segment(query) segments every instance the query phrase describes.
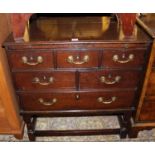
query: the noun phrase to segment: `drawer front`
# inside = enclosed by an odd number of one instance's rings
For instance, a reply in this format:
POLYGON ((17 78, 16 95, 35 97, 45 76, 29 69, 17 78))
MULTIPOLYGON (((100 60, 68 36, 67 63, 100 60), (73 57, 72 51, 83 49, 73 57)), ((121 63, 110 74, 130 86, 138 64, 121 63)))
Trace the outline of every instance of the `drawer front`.
POLYGON ((127 108, 131 107, 131 106, 133 102, 135 92, 131 91, 111 91, 107 92, 101 92, 93 93, 94 92, 87 93, 82 93, 80 94, 80 98, 77 103, 79 107, 79 109, 81 105, 83 109, 118 109, 127 108))
POLYGON ((135 92, 131 91, 126 91, 116 92, 112 91, 110 92, 98 92, 72 93, 52 93, 44 94, 46 93, 32 94, 24 94, 20 95, 21 103, 21 107, 25 110, 33 110, 31 111, 40 110, 84 110, 103 109, 120 109, 132 107, 131 106, 134 100, 134 96, 135 92))
POLYGON ((80 87, 81 89, 90 88, 124 88, 133 88, 137 87, 139 80, 141 76, 141 72, 139 71, 134 71, 116 70, 102 70, 104 71, 99 71, 81 72, 80 75, 80 87))
POLYGON ((142 66, 144 63, 145 59, 145 55, 146 49, 136 49, 138 50, 132 49, 134 50, 108 50, 104 51, 103 57, 102 66, 107 67, 117 68, 118 66, 118 68, 123 67, 123 68, 126 67, 142 67, 142 66))
POLYGON ((67 72, 63 71, 63 72, 56 71, 54 72, 26 72, 14 73, 14 79, 16 87, 17 88, 20 90, 28 90, 45 89, 74 89, 75 87, 75 73, 73 72, 67 72))
POLYGON ((155 95, 153 96, 147 96, 147 97, 143 103, 140 114, 139 119, 141 121, 155 121, 155 95))
POLYGON ((10 52, 8 55, 9 60, 10 64, 13 69, 40 69, 53 68, 53 56, 52 52, 45 52, 47 51, 39 52, 28 52, 21 51, 17 52, 10 52))
POLYGON ((37 111, 41 110, 45 111, 44 110, 48 111, 49 110, 66 110, 75 109, 76 106, 75 101, 75 94, 71 93, 67 93, 63 94, 59 93, 38 93, 36 94, 24 94, 20 95, 21 105, 22 109, 27 110, 37 111))
POLYGON ((149 95, 150 95, 154 94, 155 96, 155 71, 152 71, 150 75, 148 85, 146 94, 149 95))
POLYGON ((74 50, 76 51, 58 51, 57 54, 57 67, 60 68, 83 68, 94 67, 98 67, 99 52, 97 51, 89 51, 83 50, 85 51, 80 51, 74 50))

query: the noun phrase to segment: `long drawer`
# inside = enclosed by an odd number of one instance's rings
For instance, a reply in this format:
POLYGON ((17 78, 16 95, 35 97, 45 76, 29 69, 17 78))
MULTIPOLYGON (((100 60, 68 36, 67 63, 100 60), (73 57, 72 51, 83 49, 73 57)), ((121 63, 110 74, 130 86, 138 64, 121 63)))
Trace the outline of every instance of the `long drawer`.
POLYGON ((44 110, 42 111, 55 110, 78 110, 105 109, 119 109, 128 108, 132 106, 134 99, 135 95, 135 91, 117 91, 119 92, 114 91, 110 91, 108 92, 87 92, 67 93, 34 93, 28 94, 30 93, 25 94, 25 93, 19 95, 21 104, 21 108, 24 110, 37 111, 44 110))

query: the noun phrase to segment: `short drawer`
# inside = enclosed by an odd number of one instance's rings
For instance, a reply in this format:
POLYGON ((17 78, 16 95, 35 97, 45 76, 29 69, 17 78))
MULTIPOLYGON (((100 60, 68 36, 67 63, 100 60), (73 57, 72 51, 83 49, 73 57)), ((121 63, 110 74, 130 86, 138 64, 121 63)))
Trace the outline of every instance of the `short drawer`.
POLYGON ((121 70, 103 70, 101 71, 97 71, 81 72, 80 75, 80 87, 81 89, 90 88, 100 88, 104 89, 105 88, 136 88, 138 86, 138 82, 139 82, 141 76, 141 72, 140 71, 136 71, 132 70, 133 71, 121 70))
POLYGON ((75 87, 75 74, 74 72, 56 71, 54 72, 23 72, 15 73, 13 74, 14 78, 14 81, 17 89, 22 90, 30 90, 47 89, 74 89, 75 87))
POLYGON ((131 107, 134 100, 135 91, 120 91, 118 92, 112 91, 110 92, 96 92, 68 93, 52 93, 26 94, 20 94, 21 106, 24 110, 30 110, 34 111, 45 110, 80 110, 107 109, 120 109, 127 108, 131 107))
POLYGON ((53 56, 52 52, 42 51, 36 52, 38 51, 31 51, 33 52, 28 51, 24 52, 26 51, 20 51, 16 52, 11 52, 9 53, 8 51, 8 58, 12 69, 40 69, 53 68, 53 56))
POLYGON ((145 55, 146 49, 133 49, 125 50, 121 49, 123 50, 105 50, 103 54, 103 58, 102 65, 104 67, 120 68, 129 67, 142 67, 145 61, 145 55))
POLYGON ((98 67, 99 52, 97 51, 96 51, 80 50, 82 51, 73 50, 75 51, 58 51, 57 54, 57 67, 60 68, 83 68, 94 67, 98 67))

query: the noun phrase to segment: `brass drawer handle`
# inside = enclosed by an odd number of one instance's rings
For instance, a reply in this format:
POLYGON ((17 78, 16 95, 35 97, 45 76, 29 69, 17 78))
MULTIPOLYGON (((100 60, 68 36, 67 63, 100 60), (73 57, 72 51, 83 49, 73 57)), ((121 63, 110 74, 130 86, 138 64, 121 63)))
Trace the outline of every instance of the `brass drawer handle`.
POLYGON ((111 85, 117 83, 121 80, 121 76, 116 76, 113 81, 107 80, 105 76, 101 76, 100 79, 101 83, 106 83, 104 84, 111 85))
POLYGON ((113 96, 113 98, 112 96, 110 100, 104 100, 104 97, 100 97, 96 100, 100 103, 109 104, 111 104, 111 103, 116 101, 117 97, 113 96))
MULTIPOLYGON (((127 63, 134 60, 134 54, 129 54, 128 59, 124 60, 119 60, 119 56, 118 55, 114 55, 113 57, 113 61, 121 63, 127 63)), ((125 58, 124 54, 123 56, 122 54, 122 58, 125 58)))
POLYGON ((84 56, 82 60, 83 61, 79 61, 79 56, 76 57, 76 60, 74 60, 74 57, 70 55, 69 57, 68 55, 67 62, 69 63, 79 65, 86 63, 89 61, 89 56, 87 55, 84 56))
POLYGON ((45 102, 43 98, 39 98, 38 100, 40 104, 47 106, 50 106, 56 103, 58 101, 56 100, 58 99, 54 98, 50 101, 49 102, 45 102))
MULTIPOLYGON (((40 79, 37 77, 36 77, 32 80, 32 84, 33 83, 39 84, 45 86, 52 84, 50 83, 53 83, 53 77, 50 77, 48 80, 48 82, 40 82, 40 79)), ((46 79, 46 77, 43 78, 46 79)))
MULTIPOLYGON (((25 56, 22 57, 22 62, 25 64, 32 66, 34 66, 42 63, 43 61, 43 57, 42 56, 38 56, 37 58, 37 62, 28 62, 28 58, 25 56)), ((31 59, 33 59, 32 56, 31 59)))

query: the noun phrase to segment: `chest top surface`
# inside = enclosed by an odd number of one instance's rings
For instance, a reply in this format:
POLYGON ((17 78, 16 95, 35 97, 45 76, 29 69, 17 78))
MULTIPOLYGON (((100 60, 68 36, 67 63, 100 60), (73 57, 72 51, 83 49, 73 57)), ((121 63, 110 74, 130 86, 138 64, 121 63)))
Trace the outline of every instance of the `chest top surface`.
POLYGON ((139 27, 135 24, 133 37, 129 39, 124 38, 123 32, 121 27, 116 18, 114 18, 107 16, 97 16, 65 17, 43 17, 31 18, 25 29, 25 34, 23 40, 25 41, 21 42, 14 42, 12 34, 9 36, 5 43, 7 45, 14 43, 12 44, 27 44, 50 43, 59 42, 78 43, 83 42, 81 43, 88 42, 124 42, 145 43, 151 41, 150 37, 139 27))

